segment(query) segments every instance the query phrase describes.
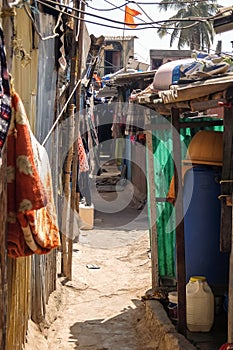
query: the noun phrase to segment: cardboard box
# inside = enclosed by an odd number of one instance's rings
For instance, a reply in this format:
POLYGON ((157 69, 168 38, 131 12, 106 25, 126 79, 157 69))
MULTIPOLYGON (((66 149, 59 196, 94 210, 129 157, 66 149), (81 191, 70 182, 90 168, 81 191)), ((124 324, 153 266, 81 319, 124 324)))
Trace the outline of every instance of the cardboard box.
POLYGON ((93 229, 94 223, 94 205, 88 206, 85 205, 80 203, 79 206, 79 212, 80 218, 82 222, 80 229, 85 230, 89 230, 93 229))

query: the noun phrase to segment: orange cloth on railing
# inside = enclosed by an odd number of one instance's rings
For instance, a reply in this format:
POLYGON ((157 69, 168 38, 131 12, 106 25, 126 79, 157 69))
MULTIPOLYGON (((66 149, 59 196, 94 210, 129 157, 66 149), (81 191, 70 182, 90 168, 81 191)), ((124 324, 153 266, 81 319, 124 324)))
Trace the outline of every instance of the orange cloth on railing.
POLYGON ((8 255, 15 258, 30 255, 34 253, 39 254, 44 254, 49 252, 60 245, 60 237, 57 222, 57 217, 54 204, 50 164, 46 150, 41 146, 34 136, 31 130, 22 101, 18 95, 14 93, 12 100, 13 113, 8 136, 7 151, 7 186, 8 218, 7 245, 8 255))
MULTIPOLYGON (((169 203, 174 204, 176 200, 176 196, 177 198, 175 191, 175 185, 174 174, 171 180, 168 192, 166 198, 169 203)), ((187 165, 183 165, 181 171, 182 169, 182 183, 183 185, 184 177, 186 173, 189 169, 193 168, 193 165, 191 164, 187 165)))

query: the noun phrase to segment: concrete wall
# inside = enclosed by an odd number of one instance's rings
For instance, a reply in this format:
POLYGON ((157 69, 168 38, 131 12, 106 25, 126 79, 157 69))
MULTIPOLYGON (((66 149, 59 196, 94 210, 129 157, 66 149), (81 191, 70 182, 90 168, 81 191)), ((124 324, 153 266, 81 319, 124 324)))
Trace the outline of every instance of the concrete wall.
POLYGON ((162 305, 159 301, 155 300, 146 300, 146 321, 147 327, 151 333, 151 338, 155 340, 153 342, 156 349, 161 350, 196 350, 197 348, 193 345, 182 335, 178 333, 175 327, 167 315, 162 305))

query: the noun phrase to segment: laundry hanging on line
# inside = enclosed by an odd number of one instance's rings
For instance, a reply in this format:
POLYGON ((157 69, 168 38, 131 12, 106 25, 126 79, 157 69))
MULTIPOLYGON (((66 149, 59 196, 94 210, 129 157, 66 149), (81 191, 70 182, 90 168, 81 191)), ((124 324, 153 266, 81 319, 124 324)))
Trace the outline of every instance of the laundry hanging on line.
POLYGON ((36 254, 45 254, 60 246, 60 239, 56 213, 53 196, 51 170, 47 153, 44 147, 42 147, 32 133, 23 104, 18 94, 14 93, 12 97, 12 118, 8 135, 7 158, 7 190, 8 212, 7 249, 9 256, 14 258, 36 254))

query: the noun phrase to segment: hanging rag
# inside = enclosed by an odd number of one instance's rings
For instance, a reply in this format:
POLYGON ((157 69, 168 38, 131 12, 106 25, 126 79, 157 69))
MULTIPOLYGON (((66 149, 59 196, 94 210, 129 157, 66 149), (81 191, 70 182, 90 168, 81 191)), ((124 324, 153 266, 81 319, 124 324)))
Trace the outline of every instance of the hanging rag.
POLYGON ((82 139, 79 135, 78 140, 78 149, 79 167, 79 171, 81 172, 85 172, 89 171, 89 166, 87 156, 82 140, 82 139))
POLYGON ((11 110, 11 101, 10 90, 9 75, 7 67, 5 50, 4 43, 4 38, 2 29, 0 27, 0 152, 1 152, 5 142, 10 124, 12 111, 11 110))
POLYGON ((85 201, 86 205, 90 206, 91 204, 91 194, 90 189, 89 172, 89 168, 88 159, 84 145, 81 137, 78 137, 78 160, 79 158, 78 165, 78 177, 76 187, 76 192, 80 192, 80 199, 84 199, 85 197, 85 201))
MULTIPOLYGON (((174 174, 171 180, 168 192, 166 196, 167 202, 168 202, 174 205, 177 197, 177 194, 175 192, 175 179, 174 174)), ((184 179, 186 172, 194 167, 191 163, 190 165, 183 165, 181 169, 182 171, 182 186, 184 182, 184 179)))
POLYGON ((22 101, 15 92, 12 97, 12 118, 9 130, 7 142, 7 185, 8 219, 7 244, 8 255, 14 258, 36 254, 45 254, 51 251, 52 249, 60 246, 60 239, 56 213, 53 196, 51 170, 47 153, 44 147, 41 146, 34 136, 31 130, 22 101))

